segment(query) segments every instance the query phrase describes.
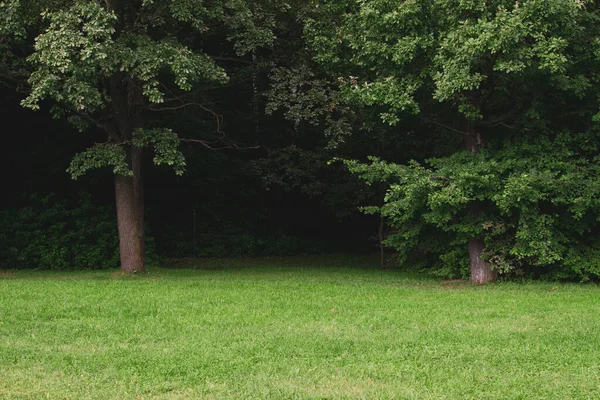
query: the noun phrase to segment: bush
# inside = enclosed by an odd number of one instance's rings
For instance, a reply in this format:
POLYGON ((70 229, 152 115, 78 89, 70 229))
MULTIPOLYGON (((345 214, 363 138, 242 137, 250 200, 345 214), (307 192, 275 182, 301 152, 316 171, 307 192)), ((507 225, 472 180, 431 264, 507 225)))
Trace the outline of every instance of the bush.
MULTIPOLYGON (((102 269, 119 267, 118 233, 114 208, 105 206, 101 207, 93 205, 88 194, 81 194, 78 203, 75 207, 69 207, 67 201, 58 201, 54 195, 41 196, 36 194, 29 197, 28 205, 19 209, 11 209, 0 212, 0 268, 65 270, 82 269, 102 269)), ((149 261, 156 261, 152 238, 148 238, 146 247, 149 261)))
POLYGON ((428 160, 426 164, 412 162, 408 165, 397 165, 374 158, 369 165, 349 160, 346 165, 368 183, 386 182, 389 186, 383 207, 366 207, 368 213, 382 213, 394 230, 385 243, 398 251, 400 262, 410 266, 413 259, 419 258, 418 253, 427 253, 428 269, 432 272, 446 276, 468 275, 468 256, 465 248, 470 237, 483 237, 486 245, 484 256, 501 275, 537 278, 600 280, 600 159, 597 155, 600 148, 600 136, 564 133, 553 138, 537 138, 534 144, 525 139, 475 154, 464 152, 447 157, 428 160), (474 204, 480 211, 476 216, 470 211, 474 204))
MULTIPOLYGON (((329 251, 326 243, 321 240, 308 240, 283 234, 266 236, 250 233, 230 224, 224 224, 220 230, 203 226, 199 227, 196 239, 196 255, 200 257, 216 258, 231 257, 283 256, 288 256, 306 254, 319 254, 329 251)), ((193 255, 193 242, 180 233, 169 236, 169 240, 162 242, 166 254, 170 257, 188 257, 193 255)))
POLYGON ((224 257, 247 256, 287 256, 303 254, 314 254, 324 252, 325 246, 320 242, 303 240, 299 238, 285 235, 281 235, 265 238, 253 235, 232 227, 225 228, 225 233, 207 233, 199 235, 198 250, 198 255, 204 257, 224 257))

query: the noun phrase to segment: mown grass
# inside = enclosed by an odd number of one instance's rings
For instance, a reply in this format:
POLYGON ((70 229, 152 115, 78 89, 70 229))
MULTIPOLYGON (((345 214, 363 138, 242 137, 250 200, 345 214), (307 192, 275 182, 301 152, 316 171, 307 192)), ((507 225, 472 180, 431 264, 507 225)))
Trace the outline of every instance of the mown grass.
POLYGON ((185 265, 196 269, 156 269, 147 274, 129 277, 113 271, 66 273, 36 272, 0 272, 0 398, 103 399, 151 398, 156 399, 326 399, 358 398, 377 399, 600 399, 600 289, 594 285, 538 283, 505 283, 476 287, 376 269, 370 259, 324 257, 310 258, 198 262, 185 265))

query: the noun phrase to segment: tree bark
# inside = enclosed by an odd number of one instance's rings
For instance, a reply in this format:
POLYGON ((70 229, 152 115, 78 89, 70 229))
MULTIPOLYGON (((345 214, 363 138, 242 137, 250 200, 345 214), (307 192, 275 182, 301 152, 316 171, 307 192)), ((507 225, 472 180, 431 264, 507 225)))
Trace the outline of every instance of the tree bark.
MULTIPOLYGON (((136 129, 142 126, 141 107, 144 101, 140 86, 134 82, 130 82, 123 75, 115 75, 110 78, 108 86, 114 117, 114 132, 109 132, 118 142, 125 146, 133 177, 115 175, 115 191, 121 264, 121 271, 128 273, 145 271, 144 220, 144 208, 142 170, 142 163, 143 149, 135 146, 131 143, 136 129)), ((116 1, 113 5, 117 9, 123 5, 116 1)))
POLYGON ((378 240, 380 256, 380 266, 381 270, 386 268, 385 261, 385 251, 383 242, 384 238, 384 220, 382 216, 380 215, 379 227, 378 232, 378 240))
POLYGON ((117 216, 119 239, 121 270, 126 273, 141 272, 145 272, 144 241, 143 198, 141 183, 141 150, 134 147, 131 151, 131 157, 132 169, 134 172, 134 177, 115 175, 115 192, 117 216))
POLYGON ((253 100, 252 98, 253 108, 254 132, 255 136, 253 140, 258 141, 260 136, 260 121, 259 116, 260 112, 259 107, 260 98, 259 87, 259 69, 257 65, 257 59, 256 50, 252 50, 253 76, 252 82, 253 90, 253 100))
POLYGON ((483 259, 481 256, 484 250, 484 241, 480 238, 474 238, 469 240, 468 247, 470 262, 471 281, 476 284, 484 284, 495 281, 497 276, 496 271, 492 270, 489 263, 483 259))
POLYGON ((146 256, 145 258, 145 243, 144 236, 145 238, 144 199, 143 176, 143 166, 142 162, 143 158, 143 148, 133 146, 131 149, 131 164, 134 175, 133 179, 134 181, 134 204, 135 214, 140 240, 142 263, 145 267, 146 256))
MULTIPOLYGON (((468 248, 470 263, 471 281, 476 284, 484 284, 495 281, 497 277, 496 271, 492 270, 490 263, 483 259, 482 255, 485 247, 483 237, 471 238, 468 242, 468 248)), ((469 134, 465 139, 465 143, 467 150, 474 154, 478 153, 481 149, 483 145, 483 141, 481 135, 477 132, 473 132, 471 127, 469 127, 469 134)), ((470 208, 470 212, 473 217, 478 217, 481 212, 481 208, 479 204, 473 203, 470 208)))

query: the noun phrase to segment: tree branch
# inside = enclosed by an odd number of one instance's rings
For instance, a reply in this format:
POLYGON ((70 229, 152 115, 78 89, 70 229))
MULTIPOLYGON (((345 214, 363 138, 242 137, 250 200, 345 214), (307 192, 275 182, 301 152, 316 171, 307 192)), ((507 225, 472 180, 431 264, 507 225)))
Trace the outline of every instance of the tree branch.
POLYGON ((517 129, 516 127, 509 125, 503 122, 500 122, 499 125, 501 125, 507 128, 515 130, 516 129, 517 129))
POLYGON ((182 142, 198 143, 211 150, 222 150, 227 149, 244 150, 248 150, 257 149, 261 147, 259 146, 243 147, 236 144, 218 147, 213 147, 216 142, 209 142, 204 140, 198 139, 194 139, 180 138, 179 140, 182 142))
POLYGON ((111 129, 109 125, 103 123, 99 120, 92 118, 89 114, 80 111, 72 107, 63 105, 66 108, 71 112, 77 115, 85 120, 92 125, 93 125, 104 131, 108 136, 108 137, 116 142, 120 142, 121 141, 117 134, 111 129))
MULTIPOLYGON (((220 138, 215 141, 210 141, 199 139, 180 138, 179 140, 182 142, 197 143, 211 150, 222 150, 226 149, 245 150, 258 149, 260 146, 245 147, 234 144, 216 147, 219 142, 225 138, 225 133, 221 129, 221 125, 223 116, 217 113, 213 110, 197 102, 188 102, 177 105, 164 107, 159 107, 155 104, 148 106, 148 110, 156 112, 177 110, 193 106, 198 107, 204 111, 212 115, 215 120, 217 127, 216 131, 220 134, 220 138)), ((176 98, 168 100, 176 101, 178 99, 176 98)))
POLYGON ((0 75, 0 83, 8 88, 14 89, 17 93, 25 94, 29 93, 29 90, 23 90, 22 88, 24 85, 28 89, 27 75, 23 73, 23 77, 21 79, 14 74, 2 73, 0 75))
POLYGON ((182 101, 189 98, 193 99, 198 93, 214 90, 221 90, 225 88, 229 88, 233 87, 252 81, 252 78, 248 78, 246 79, 242 79, 229 84, 223 85, 208 86, 204 87, 198 88, 191 92, 187 92, 180 95, 179 96, 175 94, 169 89, 164 85, 162 85, 164 89, 170 93, 174 97, 164 98, 163 103, 178 101, 182 101))
POLYGON ((222 133, 221 129, 221 125, 223 117, 219 114, 205 106, 200 103, 194 102, 184 103, 176 106, 164 107, 158 107, 154 104, 148 106, 148 110, 156 112, 176 110, 191 106, 195 106, 200 108, 206 112, 212 115, 215 120, 217 127, 217 132, 222 133))
POLYGON ((504 123, 513 115, 516 113, 512 111, 498 117, 478 122, 478 123, 475 124, 479 126, 491 127, 495 127, 499 125, 509 126, 508 125, 504 123))
POLYGON ((441 127, 452 131, 463 135, 469 136, 470 134, 466 132, 458 130, 449 126, 427 118, 419 116, 416 117, 424 121, 441 127))
POLYGON ((246 64, 249 65, 253 64, 253 62, 251 61, 246 60, 237 58, 230 57, 226 57, 214 56, 210 55, 208 56, 214 60, 223 61, 228 61, 246 64))

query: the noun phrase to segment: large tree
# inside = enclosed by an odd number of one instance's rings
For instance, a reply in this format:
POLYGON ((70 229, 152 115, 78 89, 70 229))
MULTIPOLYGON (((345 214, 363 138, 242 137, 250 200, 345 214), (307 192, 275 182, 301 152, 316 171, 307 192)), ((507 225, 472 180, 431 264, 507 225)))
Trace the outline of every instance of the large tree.
POLYGON ((228 75, 217 59, 233 60, 273 41, 273 12, 280 7, 285 8, 285 2, 260 2, 233 0, 218 0, 203 2, 192 0, 155 1, 151 0, 50 0, 33 2, 10 0, 0 3, 0 45, 4 48, 0 73, 8 80, 17 80, 16 68, 28 77, 29 95, 21 104, 36 111, 47 104, 41 101, 49 99, 53 116, 66 118, 81 131, 97 130, 104 133, 106 140, 75 156, 68 170, 75 179, 93 168, 109 166, 113 170, 122 270, 126 272, 144 271, 144 234, 143 161, 145 149, 154 149, 153 163, 171 165, 177 174, 183 174, 185 161, 178 148, 181 139, 171 130, 152 117, 156 112, 196 106, 201 110, 211 112, 195 99, 195 88, 201 85, 217 85, 227 82, 228 75), (22 58, 29 48, 29 68, 23 68, 22 58), (27 38, 34 36, 34 46, 28 46, 27 38))
POLYGON ((376 110, 383 124, 401 127, 409 121, 412 130, 426 138, 442 133, 454 135, 468 156, 455 157, 452 162, 424 174, 420 168, 398 168, 376 162, 370 170, 351 163, 353 169, 372 181, 399 178, 403 186, 396 185, 388 194, 388 201, 399 198, 398 191, 402 192, 404 208, 389 209, 387 214, 403 221, 404 239, 414 239, 414 216, 456 236, 454 242, 466 243, 469 252, 471 278, 476 284, 495 280, 497 274, 485 253, 486 225, 490 218, 485 190, 475 184, 460 186, 460 182, 475 182, 480 171, 465 171, 471 160, 483 161, 488 157, 478 154, 492 146, 492 142, 527 136, 533 140, 540 135, 550 136, 562 130, 580 131, 590 129, 571 117, 577 115, 591 122, 591 116, 597 113, 598 78, 594 69, 598 67, 597 52, 598 16, 596 2, 576 0, 505 0, 483 1, 459 0, 413 1, 381 0, 324 0, 316 2, 315 18, 306 25, 307 39, 316 55, 315 59, 333 76, 337 76, 344 102, 376 110), (432 182, 429 192, 423 186, 413 185, 418 180, 432 182), (409 196, 405 190, 422 190, 409 196), (441 177, 439 171, 453 171, 441 177))

